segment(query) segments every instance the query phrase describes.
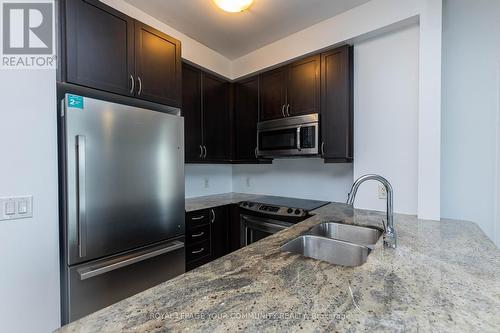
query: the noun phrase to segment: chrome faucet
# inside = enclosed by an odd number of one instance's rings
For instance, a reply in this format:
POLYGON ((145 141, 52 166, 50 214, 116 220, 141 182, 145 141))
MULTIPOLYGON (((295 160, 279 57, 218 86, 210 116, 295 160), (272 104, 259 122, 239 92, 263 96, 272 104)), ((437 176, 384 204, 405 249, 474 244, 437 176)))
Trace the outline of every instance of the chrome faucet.
POLYGON ((386 210, 387 214, 387 220, 384 224, 384 247, 389 248, 396 248, 397 243, 397 239, 396 232, 394 227, 393 214, 393 190, 391 184, 383 177, 379 175, 372 174, 368 174, 360 177, 354 182, 350 191, 348 195, 347 204, 354 206, 354 202, 357 191, 360 185, 364 182, 368 180, 376 180, 384 185, 387 193, 387 206, 386 210))

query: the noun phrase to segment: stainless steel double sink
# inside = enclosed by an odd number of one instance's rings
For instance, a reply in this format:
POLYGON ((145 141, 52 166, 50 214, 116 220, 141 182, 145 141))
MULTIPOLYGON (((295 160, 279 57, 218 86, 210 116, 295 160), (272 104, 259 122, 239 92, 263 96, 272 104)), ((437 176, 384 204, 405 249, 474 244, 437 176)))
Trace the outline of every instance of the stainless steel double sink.
POLYGON ((305 234, 298 237, 281 246, 280 251, 289 252, 302 255, 311 258, 328 262, 333 264, 352 267, 361 265, 365 263, 374 246, 383 233, 380 229, 373 227, 363 227, 333 222, 326 222, 318 225, 314 227, 305 234))

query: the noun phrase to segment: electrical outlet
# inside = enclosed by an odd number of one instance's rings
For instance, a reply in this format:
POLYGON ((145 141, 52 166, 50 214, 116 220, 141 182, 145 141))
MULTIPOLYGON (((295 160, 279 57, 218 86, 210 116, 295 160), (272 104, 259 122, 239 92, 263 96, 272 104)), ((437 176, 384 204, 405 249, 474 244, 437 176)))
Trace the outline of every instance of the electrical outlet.
POLYGON ((246 186, 249 187, 251 186, 251 178, 250 177, 246 177, 246 186))
POLYGON ((205 188, 209 188, 209 178, 207 177, 205 178, 204 179, 204 186, 205 188))
POLYGON ((387 192, 385 186, 381 184, 379 184, 378 187, 378 195, 379 199, 386 199, 387 197, 387 192))

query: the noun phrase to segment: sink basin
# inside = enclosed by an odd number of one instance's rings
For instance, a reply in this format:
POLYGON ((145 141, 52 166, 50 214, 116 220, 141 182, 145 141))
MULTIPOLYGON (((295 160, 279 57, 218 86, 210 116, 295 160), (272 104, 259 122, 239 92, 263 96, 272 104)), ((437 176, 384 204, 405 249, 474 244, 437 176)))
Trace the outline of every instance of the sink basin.
POLYGON ((331 222, 320 224, 311 229, 308 234, 326 237, 349 242, 366 246, 373 247, 381 236, 383 232, 377 228, 363 227, 344 224, 331 222))
POLYGON ((315 259, 325 261, 333 264, 352 267, 361 265, 365 263, 371 250, 367 247, 338 240, 312 235, 304 235, 298 237, 283 245, 280 249, 282 251, 298 254, 315 259))

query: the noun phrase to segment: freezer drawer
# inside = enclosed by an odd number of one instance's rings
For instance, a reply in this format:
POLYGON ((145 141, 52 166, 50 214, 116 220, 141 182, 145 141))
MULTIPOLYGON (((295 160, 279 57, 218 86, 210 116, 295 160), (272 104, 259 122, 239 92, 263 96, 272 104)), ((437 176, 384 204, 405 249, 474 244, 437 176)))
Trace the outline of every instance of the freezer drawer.
POLYGON ((63 324, 76 320, 82 317, 170 279, 185 272, 185 250, 183 238, 154 246, 106 259, 99 260, 67 268, 68 293, 66 301, 68 305, 63 316, 63 324))

